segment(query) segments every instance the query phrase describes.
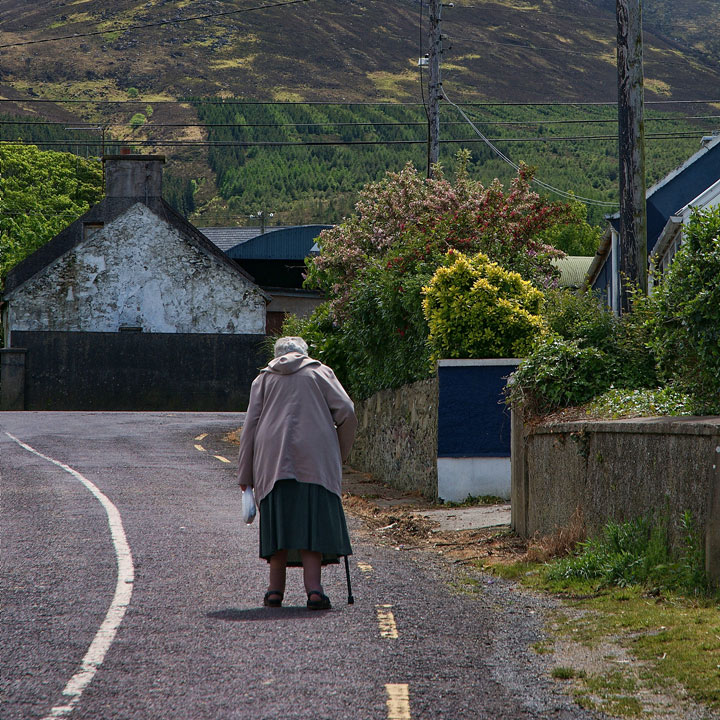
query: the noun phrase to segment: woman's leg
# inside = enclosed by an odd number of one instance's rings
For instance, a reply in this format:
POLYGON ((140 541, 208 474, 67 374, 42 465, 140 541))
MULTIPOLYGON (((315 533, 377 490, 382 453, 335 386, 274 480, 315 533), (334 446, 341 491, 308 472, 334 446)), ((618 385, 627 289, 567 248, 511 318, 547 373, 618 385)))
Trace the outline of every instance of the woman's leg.
POLYGON ((316 591, 318 590, 322 591, 321 576, 321 567, 322 553, 305 550, 301 550, 301 558, 303 567, 304 581, 306 592, 316 591))
POLYGON ((268 591, 278 591, 283 594, 285 590, 286 578, 287 550, 278 550, 270 558, 269 564, 270 568, 269 575, 269 584, 268 591))

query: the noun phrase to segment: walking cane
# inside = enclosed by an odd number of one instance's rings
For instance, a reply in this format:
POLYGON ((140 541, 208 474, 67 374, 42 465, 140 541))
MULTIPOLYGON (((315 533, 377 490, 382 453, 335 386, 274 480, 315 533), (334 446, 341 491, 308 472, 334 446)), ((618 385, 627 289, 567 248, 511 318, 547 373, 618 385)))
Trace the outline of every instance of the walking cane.
POLYGON ((348 556, 346 554, 345 559, 345 564, 346 576, 348 591, 348 604, 354 604, 354 598, 352 592, 350 575, 349 566, 348 556))

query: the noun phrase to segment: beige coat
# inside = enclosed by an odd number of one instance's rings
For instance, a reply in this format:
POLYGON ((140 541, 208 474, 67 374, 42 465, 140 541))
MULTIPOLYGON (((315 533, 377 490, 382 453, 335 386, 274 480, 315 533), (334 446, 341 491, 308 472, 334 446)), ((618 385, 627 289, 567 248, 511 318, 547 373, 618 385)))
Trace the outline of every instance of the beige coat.
POLYGON ((342 461, 350 454, 357 424, 353 403, 330 368, 318 361, 292 351, 271 361, 252 384, 248 409, 241 436, 238 473, 239 484, 253 486, 258 504, 272 489, 276 480, 289 479, 318 484, 341 496, 342 461))

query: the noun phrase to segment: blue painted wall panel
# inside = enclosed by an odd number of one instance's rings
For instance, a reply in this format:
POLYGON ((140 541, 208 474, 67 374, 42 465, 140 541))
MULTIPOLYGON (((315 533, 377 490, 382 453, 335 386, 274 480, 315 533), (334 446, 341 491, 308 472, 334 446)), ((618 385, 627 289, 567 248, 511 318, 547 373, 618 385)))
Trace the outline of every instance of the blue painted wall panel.
POLYGON ((438 446, 438 457, 510 457, 510 411, 503 401, 503 391, 508 377, 516 367, 512 365, 492 366, 483 365, 479 366, 461 366, 439 367, 438 446))

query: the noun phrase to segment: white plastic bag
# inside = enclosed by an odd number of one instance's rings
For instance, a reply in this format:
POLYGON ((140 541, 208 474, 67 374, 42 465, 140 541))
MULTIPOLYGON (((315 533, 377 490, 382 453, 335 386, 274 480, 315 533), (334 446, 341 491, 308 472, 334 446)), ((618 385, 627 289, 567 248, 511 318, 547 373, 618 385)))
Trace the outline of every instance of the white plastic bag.
POLYGON ((242 517, 245 523, 249 525, 254 521, 257 512, 256 507, 253 488, 249 486, 246 489, 242 491, 242 517))

